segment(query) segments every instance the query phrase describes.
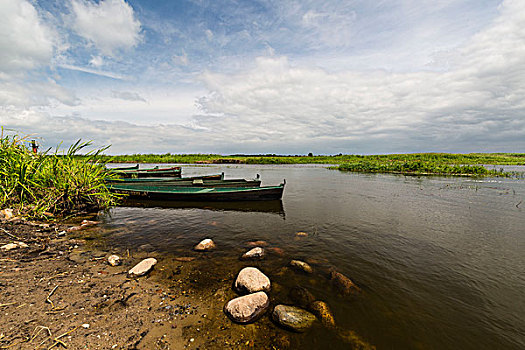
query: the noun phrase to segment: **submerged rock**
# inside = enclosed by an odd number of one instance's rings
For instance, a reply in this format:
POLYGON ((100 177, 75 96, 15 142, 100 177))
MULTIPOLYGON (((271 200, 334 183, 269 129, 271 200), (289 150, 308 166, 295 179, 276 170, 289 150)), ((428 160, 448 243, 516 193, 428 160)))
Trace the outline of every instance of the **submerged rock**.
POLYGON ((266 249, 277 255, 281 257, 283 257, 285 254, 284 250, 282 248, 276 247, 271 247, 266 249))
POLYGON ((265 255, 265 252, 263 248, 259 247, 256 247, 243 254, 241 257, 242 260, 254 260, 263 259, 265 255))
POLYGON ((292 301, 297 305, 303 308, 308 309, 310 306, 315 300, 315 298, 313 294, 307 289, 301 286, 295 286, 290 290, 289 295, 292 301))
POLYGON ((216 246, 213 240, 208 238, 209 239, 205 239, 198 243, 194 248, 194 250, 199 251, 208 251, 213 249, 217 247, 216 246))
POLYGON ((258 269, 254 267, 246 267, 241 270, 238 275, 235 281, 234 286, 237 291, 241 293, 253 293, 261 291, 269 291, 271 287, 271 283, 269 278, 263 273, 258 269))
POLYGON ((296 270, 311 274, 312 272, 313 274, 313 270, 311 266, 305 262, 298 260, 291 260, 290 262, 290 266, 292 267, 296 270))
POLYGON ((330 328, 335 328, 335 320, 332 312, 330 308, 326 302, 322 301, 315 301, 309 304, 309 309, 320 321, 325 327, 330 328))
POLYGON ((154 258, 148 258, 143 260, 139 263, 129 270, 128 275, 130 277, 137 277, 142 276, 148 273, 158 261, 154 258))
POLYGON ((121 261, 120 262, 120 257, 116 255, 110 255, 107 259, 109 265, 114 266, 120 265, 121 261))
POLYGON ((308 235, 308 233, 306 232, 298 232, 294 235, 297 237, 307 237, 308 235))
POLYGON ((370 344, 361 338, 359 335, 352 331, 346 330, 341 330, 339 329, 337 336, 344 342, 350 344, 351 348, 357 350, 374 350, 377 348, 376 347, 370 344))
POLYGON ((245 243, 249 246, 255 247, 259 246, 261 247, 265 247, 269 244, 266 241, 262 240, 258 240, 256 241, 252 241, 245 243))
POLYGON ((234 321, 240 323, 248 323, 254 321, 264 314, 269 305, 269 299, 265 292, 260 292, 239 297, 238 297, 229 301, 224 307, 224 311, 228 317, 234 321))
POLYGON ((190 262, 196 259, 195 257, 177 257, 173 259, 177 260, 175 261, 186 262, 190 262))
POLYGON ((316 319, 314 315, 307 311, 303 309, 293 306, 281 305, 277 305, 274 309, 272 313, 272 317, 276 323, 285 328, 295 331, 300 332, 304 332, 312 326, 316 319))
POLYGON ((351 279, 340 273, 336 271, 331 271, 330 275, 330 279, 334 285, 341 293, 345 295, 354 294, 360 292, 361 290, 351 279))

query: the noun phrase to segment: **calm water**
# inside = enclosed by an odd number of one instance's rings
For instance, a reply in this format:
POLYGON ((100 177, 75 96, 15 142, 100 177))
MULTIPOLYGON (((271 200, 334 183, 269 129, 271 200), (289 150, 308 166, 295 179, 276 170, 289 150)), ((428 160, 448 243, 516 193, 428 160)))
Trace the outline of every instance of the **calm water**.
MULTIPOLYGON (((106 226, 111 229, 110 242, 123 247, 138 247, 167 254, 186 254, 201 238, 212 237, 220 248, 214 253, 216 259, 229 259, 227 268, 237 270, 250 264, 238 261, 238 266, 231 266, 232 258, 246 251, 245 241, 264 240, 284 250, 285 257, 270 257, 257 265, 280 287, 271 297, 286 303, 286 291, 296 284, 308 287, 318 299, 327 301, 334 312, 336 321, 342 328, 353 330, 380 349, 525 349, 525 180, 493 179, 480 180, 436 177, 423 178, 388 175, 374 175, 343 173, 318 166, 183 166, 184 176, 225 172, 227 178, 241 177, 252 178, 259 172, 265 185, 275 185, 287 179, 283 202, 239 205, 179 204, 171 208, 147 207, 122 207, 113 209, 105 218, 106 226), (291 259, 314 259, 337 269, 354 280, 364 290, 362 294, 348 298, 339 296, 321 272, 307 277, 280 268, 291 259), (294 236, 297 231, 309 232, 309 237, 299 239, 294 236)), ((300 336, 303 349, 323 349, 329 339, 333 349, 346 349, 347 345, 339 342, 327 331, 320 328, 300 336)))

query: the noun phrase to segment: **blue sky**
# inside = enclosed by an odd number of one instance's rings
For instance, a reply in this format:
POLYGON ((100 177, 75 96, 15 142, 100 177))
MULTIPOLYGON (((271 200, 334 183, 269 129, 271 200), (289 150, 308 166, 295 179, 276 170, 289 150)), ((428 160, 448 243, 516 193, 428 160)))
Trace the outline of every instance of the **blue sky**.
POLYGON ((525 152, 525 0, 490 0, 276 1, 169 1, 3 0, 0 9, 0 124, 8 129, 36 136, 43 147, 52 147, 62 141, 67 145, 79 139, 92 140, 96 146, 111 145, 109 153, 259 153, 306 154, 423 152, 525 152))

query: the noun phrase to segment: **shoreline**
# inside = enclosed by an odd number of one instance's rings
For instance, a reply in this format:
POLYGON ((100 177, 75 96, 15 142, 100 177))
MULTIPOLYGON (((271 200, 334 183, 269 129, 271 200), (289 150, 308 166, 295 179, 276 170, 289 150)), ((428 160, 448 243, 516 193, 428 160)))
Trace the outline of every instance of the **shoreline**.
POLYGON ((169 258, 156 253, 132 252, 119 252, 111 247, 101 250, 89 242, 89 234, 96 226, 63 234, 71 225, 39 223, 25 223, 18 220, 14 222, 1 221, 0 242, 19 241, 26 243, 29 247, 0 252, 0 282, 3 293, 0 302, 3 324, 0 340, 0 348, 19 349, 48 349, 61 347, 63 342, 68 348, 111 349, 202 349, 213 348, 238 349, 287 349, 293 341, 294 334, 287 335, 274 326, 267 317, 253 324, 239 325, 232 323, 223 312, 222 306, 236 294, 231 290, 231 276, 214 276, 214 272, 205 270, 208 261, 190 258, 169 258), (136 278, 127 278, 127 271, 145 257, 155 257, 159 262, 148 275, 136 278), (113 267, 107 263, 107 257, 114 252, 121 256, 122 265, 113 267))

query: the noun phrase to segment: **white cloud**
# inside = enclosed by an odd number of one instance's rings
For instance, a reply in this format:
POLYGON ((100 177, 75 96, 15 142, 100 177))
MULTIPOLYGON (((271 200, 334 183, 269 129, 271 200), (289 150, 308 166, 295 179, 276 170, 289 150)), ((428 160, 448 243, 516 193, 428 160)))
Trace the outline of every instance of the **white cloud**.
POLYGON ((139 20, 135 18, 133 8, 123 0, 104 0, 97 3, 84 0, 71 0, 71 8, 73 16, 71 25, 77 34, 88 40, 91 43, 103 54, 107 56, 115 56, 118 51, 129 49, 137 45, 142 40, 140 32, 141 30, 141 24, 139 20))
POLYGON ((123 91, 112 91, 111 95, 115 98, 130 101, 135 101, 148 102, 139 94, 135 92, 123 91))
POLYGON ((102 56, 92 56, 91 60, 89 62, 90 65, 95 67, 99 67, 103 65, 104 64, 104 60, 102 56))
POLYGON ((175 55, 172 57, 172 61, 177 65, 180 65, 187 66, 189 62, 187 54, 183 49, 181 55, 175 55))
POLYGON ((0 72, 7 74, 15 74, 39 67, 48 65, 53 55, 53 39, 54 33, 42 23, 35 8, 28 1, 22 0, 3 0, 0 4, 0 72))

